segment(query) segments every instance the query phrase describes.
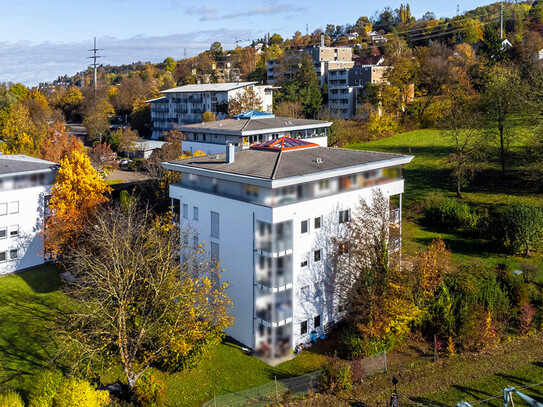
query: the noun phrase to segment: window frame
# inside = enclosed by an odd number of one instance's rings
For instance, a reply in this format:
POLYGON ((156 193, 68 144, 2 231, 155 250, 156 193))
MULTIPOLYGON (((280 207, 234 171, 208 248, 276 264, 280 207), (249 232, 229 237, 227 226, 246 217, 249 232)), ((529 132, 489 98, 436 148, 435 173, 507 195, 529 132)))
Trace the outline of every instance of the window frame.
POLYGON ((322 323, 321 319, 321 315, 318 315, 314 317, 314 323, 313 328, 318 328, 320 327, 322 323))
POLYGON ((307 334, 308 330, 308 322, 307 320, 300 322, 300 335, 304 335, 307 334))
POLYGON ((216 238, 220 238, 220 213, 212 211, 210 211, 211 220, 210 229, 211 227, 210 234, 211 236, 216 238), (214 222, 214 215, 216 218, 216 222, 214 222), (216 226, 216 228, 213 227, 216 226))
POLYGON ((319 216, 314 218, 314 229, 320 229, 322 226, 322 216, 319 216), (318 220, 318 225, 317 223, 318 220))
POLYGON ((0 239, 6 239, 8 236, 8 230, 7 226, 3 227, 0 227, 0 239), (3 237, 1 234, 3 231, 3 237))
POLYGON ((19 206, 19 201, 11 201, 8 206, 9 214, 15 214, 19 213, 20 205, 19 206), (13 210, 12 208, 13 206, 16 207, 16 210, 13 210))
POLYGON ((316 249, 318 250, 314 250, 313 255, 313 261, 316 263, 321 261, 322 259, 322 249, 316 249))
POLYGON ((199 221, 199 207, 195 206, 193 206, 193 220, 199 221))
POLYGON ((309 223, 308 219, 304 219, 306 220, 302 220, 300 224, 300 231, 302 235, 308 234, 309 232, 309 223), (305 226, 305 232, 304 229, 304 224, 305 226))
POLYGON ((10 238, 19 236, 19 225, 11 225, 9 229, 9 236, 10 238))
POLYGON ((19 258, 18 255, 18 249, 10 249, 9 252, 9 259, 10 261, 17 260, 19 258), (13 253, 15 253, 15 257, 13 257, 13 253))

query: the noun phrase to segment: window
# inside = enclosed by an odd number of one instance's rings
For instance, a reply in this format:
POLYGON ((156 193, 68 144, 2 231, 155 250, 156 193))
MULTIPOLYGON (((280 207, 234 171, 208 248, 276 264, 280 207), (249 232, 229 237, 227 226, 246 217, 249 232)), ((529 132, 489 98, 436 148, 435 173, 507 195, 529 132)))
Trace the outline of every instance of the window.
POLYGON ((315 251, 314 252, 314 260, 315 262, 319 262, 321 259, 321 251, 320 249, 315 251))
POLYGON ((211 236, 216 237, 220 237, 219 220, 219 213, 211 211, 211 236))
POLYGON ((219 250, 220 252, 220 248, 219 244, 212 242, 211 245, 211 257, 212 261, 217 262, 219 261, 220 255, 219 250))
POLYGON ((304 234, 308 233, 308 220, 303 220, 301 223, 301 233, 304 234))
POLYGON ((0 252, 0 262, 5 262, 7 259, 7 254, 4 250, 4 252, 0 252))
POLYGON ((188 218, 188 206, 187 204, 183 204, 182 209, 182 214, 183 218, 188 218))
POLYGON ((193 245, 196 249, 199 245, 199 240, 197 235, 196 234, 193 238, 193 245))
POLYGON ((9 213, 11 214, 18 213, 19 211, 19 203, 18 201, 14 201, 9 203, 9 213))
POLYGON ((349 251, 348 242, 340 242, 338 246, 338 253, 339 255, 348 254, 349 251))
POLYGON ((307 253, 303 253, 301 257, 301 262, 300 267, 307 267, 308 263, 309 253, 305 252, 307 253))
POLYGON ((307 334, 307 321, 303 321, 302 323, 301 321, 300 328, 300 334, 307 334))
POLYGON ((322 316, 318 315, 314 317, 314 324, 313 328, 317 328, 321 326, 321 317, 322 316))
POLYGON ((319 190, 325 190, 329 189, 329 180, 327 179, 323 180, 320 180, 318 183, 319 190))
POLYGON ((346 210, 344 210, 339 212, 339 223, 342 224, 348 222, 350 219, 350 209, 346 210))
POLYGON ((18 251, 17 249, 13 249, 11 250, 10 251, 10 260, 14 260, 18 258, 18 251))
POLYGON ((0 215, 6 215, 7 213, 7 203, 0 203, 0 215))
POLYGON ((199 208, 195 206, 193 208, 193 219, 195 220, 199 220, 199 208))
POLYGON ((314 296, 315 298, 319 298, 322 297, 323 293, 323 283, 324 282, 320 281, 316 283, 315 282, 314 292, 314 296))
POLYGON ((13 237, 18 236, 19 232, 19 227, 18 225, 14 225, 10 227, 10 237, 13 237))
POLYGON ((3 239, 7 237, 7 227, 0 227, 0 239, 3 239))
POLYGON ((320 216, 315 218, 314 219, 314 229, 320 229, 321 227, 321 223, 322 217, 320 216))

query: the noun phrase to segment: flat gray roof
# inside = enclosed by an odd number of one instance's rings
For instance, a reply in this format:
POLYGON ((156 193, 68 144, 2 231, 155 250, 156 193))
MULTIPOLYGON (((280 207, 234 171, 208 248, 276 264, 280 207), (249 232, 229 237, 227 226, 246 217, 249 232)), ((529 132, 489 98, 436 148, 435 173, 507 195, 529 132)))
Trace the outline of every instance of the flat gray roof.
POLYGON ((254 177, 271 180, 307 175, 373 163, 383 162, 383 167, 404 164, 412 160, 412 156, 397 154, 323 147, 314 147, 296 149, 288 151, 276 151, 252 149, 241 150, 235 151, 235 162, 226 165, 225 158, 225 153, 201 157, 176 160, 169 162, 175 166, 185 167, 215 171, 223 173, 254 177))
POLYGON ((257 84, 259 82, 236 82, 232 83, 222 83, 200 84, 196 84, 186 85, 162 91, 160 92, 164 94, 169 93, 188 93, 207 92, 211 92, 228 91, 243 87, 257 84))
POLYGON ((247 119, 227 119, 210 122, 205 122, 181 126, 178 128, 182 131, 221 133, 225 132, 242 134, 246 132, 250 132, 279 129, 294 129, 301 130, 305 128, 328 127, 332 125, 332 122, 317 120, 300 119, 279 117, 247 119))
POLYGON ((11 174, 35 172, 43 172, 47 170, 51 170, 58 168, 59 164, 52 162, 24 155, 8 155, 2 154, 0 157, 0 176, 11 174))

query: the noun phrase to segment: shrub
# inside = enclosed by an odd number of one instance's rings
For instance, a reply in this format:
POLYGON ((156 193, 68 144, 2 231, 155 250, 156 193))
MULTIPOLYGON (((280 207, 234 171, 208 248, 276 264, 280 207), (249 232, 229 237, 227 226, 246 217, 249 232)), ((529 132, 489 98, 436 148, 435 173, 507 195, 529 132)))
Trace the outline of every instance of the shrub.
POLYGON ((543 211, 536 207, 527 205, 520 203, 516 203, 508 206, 500 212, 494 214, 489 218, 487 234, 498 244, 504 249, 513 254, 522 250, 526 256, 530 255, 532 250, 539 248, 543 241, 543 211))
POLYGON ((45 371, 37 376, 35 383, 29 395, 29 407, 104 407, 109 404, 109 393, 106 391, 98 391, 93 388, 89 382, 72 377, 66 379, 59 371, 45 371))
POLYGON ((63 384, 64 380, 62 373, 55 371, 44 371, 37 375, 35 379, 34 384, 29 394, 29 407, 43 407, 52 406, 55 397, 63 384))
POLYGON ((165 383, 158 374, 157 372, 145 375, 138 380, 134 389, 134 398, 137 403, 143 407, 161 407, 164 405, 163 398, 165 387, 165 383))
POLYGON ((0 406, 5 407, 23 407, 25 406, 23 401, 20 395, 17 393, 13 391, 8 390, 7 392, 3 393, 0 394, 0 406))
POLYGON ((467 204, 452 199, 434 195, 426 201, 424 220, 429 225, 452 229, 461 229, 470 230, 474 229, 477 223, 477 216, 472 212, 467 204))
POLYGON ((347 352, 349 357, 354 359, 372 356, 381 352, 387 349, 387 338, 379 338, 375 337, 371 338, 362 337, 355 329, 346 329, 342 335, 342 342, 347 352))
POLYGON ((109 403, 109 393, 106 391, 99 391, 94 389, 89 382, 77 378, 71 377, 66 379, 54 399, 54 407, 106 407, 109 403))
POLYGON ((524 303, 520 310, 520 314, 518 319, 519 325, 519 329, 521 334, 526 335, 530 333, 532 329, 534 317, 536 312, 535 308, 532 304, 528 303, 524 303))
POLYGON ((322 367, 321 374, 319 378, 319 383, 320 391, 326 393, 334 394, 342 390, 347 389, 352 387, 352 372, 350 364, 341 360, 336 354, 332 357, 328 358, 322 367))

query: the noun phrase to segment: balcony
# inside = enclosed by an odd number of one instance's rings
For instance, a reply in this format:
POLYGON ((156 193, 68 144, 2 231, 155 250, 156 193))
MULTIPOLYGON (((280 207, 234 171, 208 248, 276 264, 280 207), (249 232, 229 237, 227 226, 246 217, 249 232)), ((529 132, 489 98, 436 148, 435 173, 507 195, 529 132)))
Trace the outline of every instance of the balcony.
POLYGON ((278 253, 285 252, 292 249, 292 222, 288 221, 287 222, 277 223, 272 225, 264 222, 257 222, 257 233, 255 237, 257 250, 268 253, 278 253))
POLYGON ((169 112, 169 107, 167 106, 158 106, 152 105, 152 107, 151 111, 157 113, 165 113, 169 112))
POLYGON ((199 96, 189 96, 188 101, 188 102, 195 103, 201 103, 203 102, 203 98, 200 94, 199 96))
POLYGON ((265 295, 258 298, 256 306, 256 317, 265 322, 275 324, 286 322, 291 319, 293 314, 292 301, 292 290, 290 289, 279 293, 267 294, 261 293, 265 295))
POLYGON ((389 221, 391 225, 395 225, 400 223, 401 221, 401 212, 399 208, 395 208, 397 209, 392 209, 390 212, 390 216, 389 221))
POLYGON ((205 112, 205 108, 204 107, 196 106, 193 105, 191 108, 191 113, 197 113, 201 114, 205 112))
POLYGON ((257 264, 255 272, 256 276, 255 280, 257 284, 261 286, 261 289, 269 291, 281 291, 288 288, 293 282, 292 259, 292 255, 288 255, 280 257, 273 258, 261 255, 257 255, 257 264))

